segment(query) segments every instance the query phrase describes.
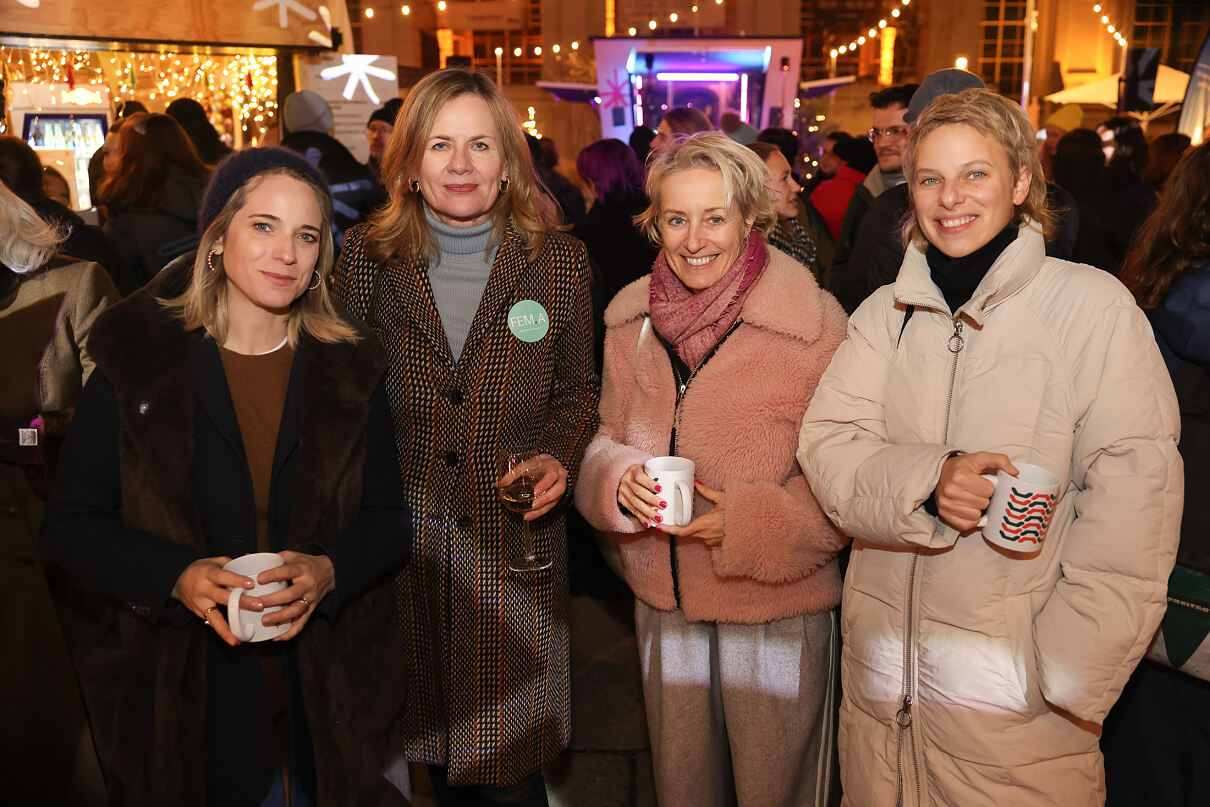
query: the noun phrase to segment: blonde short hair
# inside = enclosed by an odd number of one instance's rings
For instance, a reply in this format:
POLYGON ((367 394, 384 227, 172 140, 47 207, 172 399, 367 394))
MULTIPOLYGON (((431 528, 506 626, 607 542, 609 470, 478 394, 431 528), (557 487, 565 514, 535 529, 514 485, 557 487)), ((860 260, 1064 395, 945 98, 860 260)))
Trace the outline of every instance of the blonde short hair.
POLYGON ((331 201, 326 189, 320 187, 312 176, 304 171, 287 167, 275 167, 255 174, 232 194, 202 236, 194 261, 190 286, 181 296, 161 302, 168 308, 178 313, 188 330, 203 328, 221 345, 225 341, 230 325, 227 297, 228 284, 222 254, 212 251, 219 240, 225 236, 234 217, 244 207, 248 195, 268 175, 282 175, 301 181, 315 194, 322 220, 319 229, 319 253, 314 270, 321 279, 317 287, 305 291, 293 302, 289 316, 287 333, 290 346, 296 347, 303 332, 320 342, 358 341, 358 334, 335 310, 326 284, 333 265, 334 246, 331 228, 331 201))
MULTIPOLYGON (((990 90, 972 87, 956 95, 941 95, 922 112, 913 125, 908 148, 904 156, 903 167, 909 191, 914 195, 916 158, 920 146, 928 136, 944 126, 964 124, 996 142, 1005 150, 1013 180, 1025 169, 1030 175, 1030 187, 1025 200, 1015 207, 1013 223, 1019 226, 1029 219, 1040 227, 1045 238, 1051 241, 1056 229, 1056 214, 1048 207, 1046 179, 1041 166, 1032 124, 1020 106, 990 90)), ((903 241, 924 248, 928 242, 917 220, 913 205, 904 220, 902 231, 903 241)))
POLYGON ((503 176, 508 179, 507 189, 498 194, 492 213, 494 219, 493 242, 499 244, 510 219, 533 260, 541 251, 546 234, 560 225, 554 203, 543 193, 524 134, 513 106, 486 75, 457 68, 449 68, 426 75, 410 92, 401 109, 382 161, 381 173, 390 201, 371 217, 365 239, 367 255, 380 263, 397 258, 427 262, 435 250, 435 241, 426 218, 421 194, 411 190, 411 181, 418 178, 428 141, 437 117, 447 103, 470 93, 484 99, 490 111, 502 156, 503 176))
POLYGON ((724 204, 729 208, 734 202, 744 220, 752 219, 754 228, 766 235, 777 221, 775 193, 766 185, 768 170, 762 160, 753 151, 720 132, 713 131, 698 133, 686 138, 670 152, 656 157, 648 167, 646 187, 650 205, 634 219, 642 232, 656 245, 660 244, 659 222, 662 203, 662 184, 676 172, 700 168, 715 171, 721 175, 724 191, 724 204))
POLYGON ((2 182, 0 182, 0 263, 19 275, 29 273, 45 265, 57 251, 58 246, 68 235, 61 228, 48 223, 39 217, 35 210, 19 197, 2 182))

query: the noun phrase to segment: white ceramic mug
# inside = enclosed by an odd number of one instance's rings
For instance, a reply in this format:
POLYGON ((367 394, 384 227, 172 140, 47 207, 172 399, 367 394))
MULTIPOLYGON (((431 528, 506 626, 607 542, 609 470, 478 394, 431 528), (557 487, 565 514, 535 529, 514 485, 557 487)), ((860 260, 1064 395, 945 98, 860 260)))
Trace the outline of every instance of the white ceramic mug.
POLYGON ((285 589, 288 585, 287 580, 263 584, 256 581, 260 573, 284 564, 284 559, 277 553, 252 553, 237 558, 224 565, 224 570, 252 578, 256 585, 251 589, 231 588, 227 606, 227 620, 234 635, 242 642, 257 642, 272 639, 282 635, 290 629, 292 622, 288 621, 278 625, 265 626, 262 622, 263 615, 281 610, 282 606, 266 607, 263 612, 243 610, 239 606, 241 596, 262 597, 285 589))
POLYGON ((687 526, 692 519, 693 513, 694 480, 695 466, 692 461, 682 457, 666 456, 651 459, 645 463, 644 470, 661 488, 660 495, 667 506, 661 508, 663 523, 681 526, 687 526))
POLYGON ((1013 462, 1019 473, 1015 478, 1002 470, 995 475, 985 474, 984 478, 990 480, 996 488, 987 510, 979 523, 984 538, 993 545, 1015 553, 1028 554, 1037 552, 1043 543, 1058 496, 1060 481, 1056 475, 1042 467, 1020 462, 1013 462))

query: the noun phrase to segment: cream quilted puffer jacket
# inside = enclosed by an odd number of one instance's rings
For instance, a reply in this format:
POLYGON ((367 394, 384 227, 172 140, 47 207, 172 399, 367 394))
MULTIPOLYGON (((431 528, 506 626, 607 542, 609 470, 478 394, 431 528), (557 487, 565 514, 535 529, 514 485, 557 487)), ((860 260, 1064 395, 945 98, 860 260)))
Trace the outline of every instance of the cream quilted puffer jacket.
POLYGON ((1025 225, 992 266, 970 300, 952 318, 919 248, 909 247, 897 282, 874 293, 852 316, 847 337, 822 379, 803 423, 798 456, 818 500, 837 526, 855 539, 842 600, 841 766, 847 805, 926 805, 1098 805, 1105 799, 1097 730, 1158 627, 1164 609, 1166 581, 1174 563, 1183 499, 1183 469, 1176 447, 1180 425, 1174 393, 1146 318, 1117 279, 1100 270, 1045 257, 1042 235, 1025 225), (1062 490, 1041 552, 1023 558, 994 550, 977 532, 961 535, 924 511, 946 458, 956 451, 993 451, 1049 469, 1061 478, 1062 490))

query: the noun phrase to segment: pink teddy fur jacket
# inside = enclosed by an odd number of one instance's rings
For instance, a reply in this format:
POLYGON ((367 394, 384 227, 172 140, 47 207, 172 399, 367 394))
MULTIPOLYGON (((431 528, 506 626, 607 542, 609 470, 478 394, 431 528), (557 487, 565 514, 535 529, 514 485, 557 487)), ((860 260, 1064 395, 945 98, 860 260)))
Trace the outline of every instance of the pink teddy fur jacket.
MULTIPOLYGON (((695 462, 695 475, 706 486, 723 491, 724 538, 716 549, 690 537, 677 539, 681 607, 687 620, 757 624, 835 607, 842 591, 835 555, 849 541, 822 513, 795 458, 803 416, 824 370, 846 334, 846 314, 830 294, 820 290, 809 271, 771 247, 769 264, 746 300, 740 325, 692 381, 683 400, 677 453, 695 462)), ((604 314, 607 328, 599 430, 585 453, 575 494, 577 508, 593 526, 617 534, 625 577, 637 597, 655 609, 675 610, 668 535, 625 514, 616 501, 620 478, 628 467, 668 453, 675 406, 675 385, 670 359, 648 322, 649 275, 620 290, 604 314)), ((713 505, 696 495, 694 516, 708 512, 713 505)))

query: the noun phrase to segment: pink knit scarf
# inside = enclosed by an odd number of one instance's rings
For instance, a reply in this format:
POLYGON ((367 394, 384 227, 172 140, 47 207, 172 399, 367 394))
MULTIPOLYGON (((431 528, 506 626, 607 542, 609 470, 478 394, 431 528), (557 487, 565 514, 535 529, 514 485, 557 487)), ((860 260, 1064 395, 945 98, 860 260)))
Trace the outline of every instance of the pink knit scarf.
POLYGON ((685 286, 672 270, 662 250, 654 263, 650 287, 650 308, 652 325, 660 336, 672 345, 691 370, 695 370, 702 360, 739 318, 745 300, 768 262, 768 251, 762 238, 757 232, 751 232, 743 249, 730 269, 710 287, 695 293, 685 286))

